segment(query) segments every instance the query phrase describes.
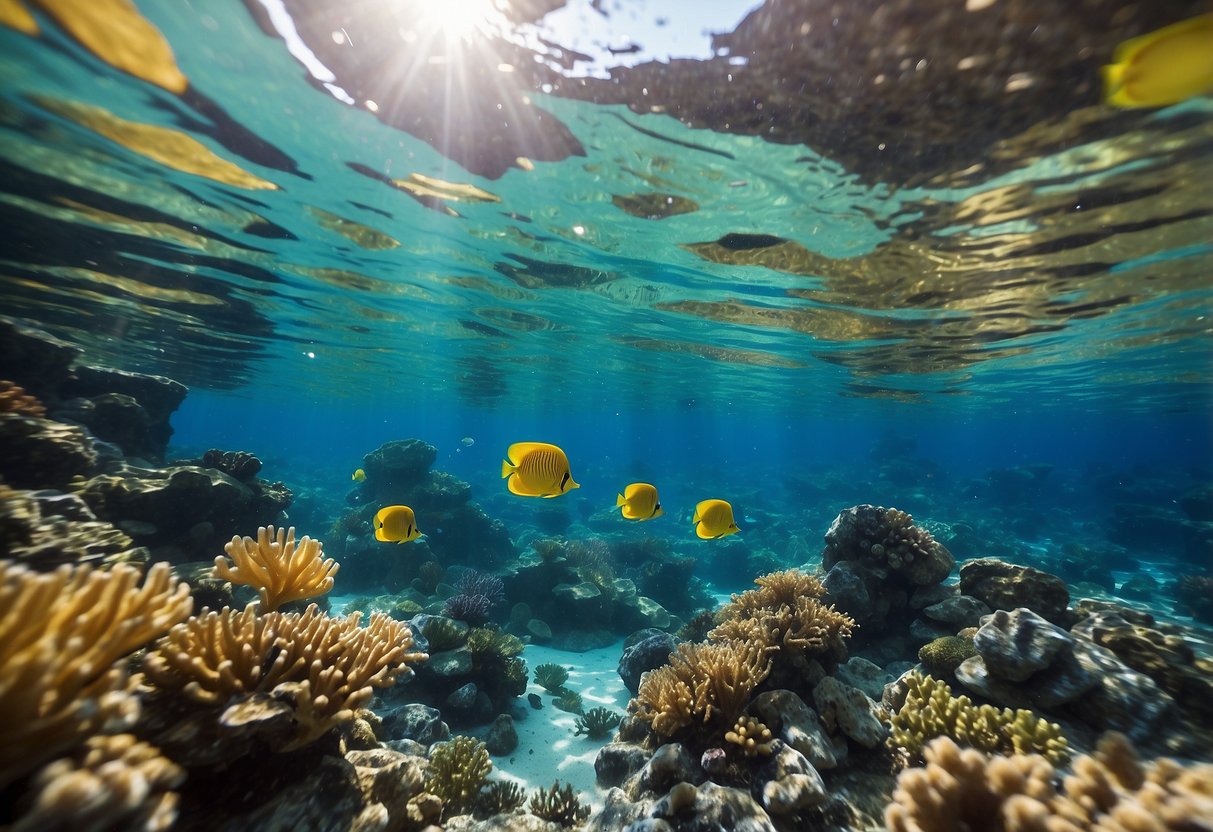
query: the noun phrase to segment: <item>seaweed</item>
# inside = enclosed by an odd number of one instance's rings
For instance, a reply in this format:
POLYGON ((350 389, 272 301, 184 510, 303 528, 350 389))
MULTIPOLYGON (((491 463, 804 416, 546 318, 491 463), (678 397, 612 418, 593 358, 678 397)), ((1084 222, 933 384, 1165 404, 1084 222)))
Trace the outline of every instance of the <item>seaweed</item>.
POLYGON ((535 682, 550 692, 558 694, 569 677, 568 670, 560 665, 552 663, 544 663, 536 666, 534 673, 535 682))

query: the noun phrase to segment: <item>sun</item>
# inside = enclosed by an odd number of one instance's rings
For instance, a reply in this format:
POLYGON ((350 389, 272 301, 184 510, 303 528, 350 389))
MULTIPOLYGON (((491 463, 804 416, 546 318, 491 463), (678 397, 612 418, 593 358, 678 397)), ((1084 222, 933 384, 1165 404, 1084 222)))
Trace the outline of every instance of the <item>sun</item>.
POLYGON ((505 0, 427 0, 414 6, 418 17, 418 28, 440 32, 448 42, 471 41, 479 36, 493 34, 503 31, 508 23, 503 11, 508 7, 505 0))

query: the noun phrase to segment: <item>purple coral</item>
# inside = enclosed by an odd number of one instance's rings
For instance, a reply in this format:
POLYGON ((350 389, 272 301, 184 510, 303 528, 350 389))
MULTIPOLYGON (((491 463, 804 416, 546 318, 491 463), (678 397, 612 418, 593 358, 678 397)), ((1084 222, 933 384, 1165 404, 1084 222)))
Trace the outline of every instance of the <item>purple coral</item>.
POLYGON ((493 607, 504 600, 504 585, 498 577, 468 569, 460 578, 456 585, 458 592, 446 600, 444 607, 444 615, 475 625, 482 624, 487 621, 493 607))

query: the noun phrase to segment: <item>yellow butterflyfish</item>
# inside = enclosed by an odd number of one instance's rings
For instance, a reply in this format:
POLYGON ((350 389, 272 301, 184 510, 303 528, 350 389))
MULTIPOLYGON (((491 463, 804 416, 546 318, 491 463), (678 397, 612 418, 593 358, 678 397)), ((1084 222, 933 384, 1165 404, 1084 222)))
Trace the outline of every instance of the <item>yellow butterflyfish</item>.
POLYGON ((376 514, 374 520, 375 537, 377 541, 386 542, 403 543, 418 539, 423 534, 417 529, 414 512, 410 507, 402 505, 395 505, 380 509, 376 514))
POLYGON ((696 506, 692 521, 695 526, 695 530, 698 537, 704 539, 718 539, 741 531, 734 521, 732 505, 726 501, 718 499, 710 499, 699 502, 696 506))
POLYGON ((622 494, 617 495, 616 506, 621 508, 622 516, 626 519, 642 521, 662 516, 664 512, 659 501, 657 490, 652 484, 637 482, 627 486, 622 494))
POLYGON ((507 450, 508 459, 502 462, 502 478, 506 478, 509 491, 520 496, 555 497, 581 486, 572 479, 568 460, 563 450, 552 444, 533 442, 513 443, 507 450))
POLYGON ((1121 108, 1160 107, 1178 103, 1195 96, 1213 92, 1213 12, 1173 24, 1122 43, 1115 50, 1112 64, 1103 67, 1106 103, 1121 108))
POLYGON ((351 477, 352 481, 357 482, 361 482, 365 481, 367 477, 365 471, 361 468, 357 468, 353 473, 351 477))

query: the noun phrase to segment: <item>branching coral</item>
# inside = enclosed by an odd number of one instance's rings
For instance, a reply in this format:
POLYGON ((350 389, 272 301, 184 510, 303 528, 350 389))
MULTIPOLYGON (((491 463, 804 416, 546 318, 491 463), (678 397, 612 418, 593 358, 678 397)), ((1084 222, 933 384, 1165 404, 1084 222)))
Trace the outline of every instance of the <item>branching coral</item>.
POLYGON ((556 692, 567 682, 569 675, 568 670, 563 666, 552 663, 542 663, 535 667, 534 674, 535 682, 550 692, 556 692))
POLYGON ((575 736, 584 735, 591 739, 602 739, 609 735, 610 733, 620 721, 620 714, 605 707, 594 707, 576 720, 575 729, 575 736))
POLYGON ((1213 765, 1204 764, 1185 767, 1165 759, 1143 766, 1124 736, 1111 734, 1102 739, 1094 756, 1080 756, 1058 790, 1053 767, 1044 757, 1034 754, 990 757, 974 749, 962 749, 946 736, 933 740, 924 751, 926 767, 903 770, 885 818, 889 832, 962 832, 979 829, 1000 832, 1153 832, 1207 829, 1213 822, 1213 765))
POLYGON ((573 827, 579 825, 587 819, 591 808, 580 803, 575 790, 570 783, 562 786, 557 779, 551 788, 540 788, 532 795, 529 806, 532 813, 538 817, 565 827, 573 827))
POLYGON ((968 696, 953 697, 947 684, 932 677, 913 672, 905 678, 907 689, 904 703, 891 718, 890 746, 902 748, 911 758, 916 758, 931 739, 945 735, 962 745, 985 751, 1003 753, 1041 753, 1054 763, 1064 762, 1069 756, 1068 744, 1058 725, 1039 718, 1027 710, 998 709, 990 705, 974 706, 968 696))
POLYGON ((787 649, 806 654, 838 660, 845 657, 845 642, 856 623, 850 617, 819 601, 825 590, 816 578, 792 569, 759 577, 754 581, 761 588, 735 595, 719 614, 721 621, 708 635, 712 641, 758 642, 768 651, 787 649))
POLYGON ((408 626, 380 613, 372 614, 367 627, 359 627, 359 613, 340 619, 329 618, 312 605, 303 613, 269 613, 257 616, 252 605, 239 612, 228 609, 196 616, 177 626, 145 657, 143 668, 148 678, 157 688, 182 691, 188 698, 205 705, 220 705, 245 694, 272 693, 294 701, 297 735, 285 748, 295 748, 313 741, 337 725, 352 720, 357 710, 368 703, 375 687, 389 687, 408 669, 407 664, 428 659, 426 653, 412 652, 413 638, 408 626))
POLYGON ((320 596, 331 590, 340 565, 331 559, 322 559, 322 543, 305 536, 296 543, 294 526, 286 530, 270 526, 258 528, 258 539, 235 536, 224 548, 232 563, 222 556, 216 557, 214 571, 216 577, 235 583, 253 587, 261 596, 261 612, 273 612, 287 602, 320 596))
POLYGON ((715 721, 722 728, 732 726, 746 704, 752 691, 770 673, 770 664, 763 645, 755 642, 732 641, 718 644, 680 644, 670 658, 669 664, 648 672, 642 676, 637 695, 629 705, 629 710, 650 723, 657 734, 668 737, 693 724, 715 721))
POLYGON ((46 413, 46 408, 38 398, 29 394, 20 386, 10 381, 0 379, 0 413, 15 413, 28 416, 43 417, 46 413))
POLYGON ((137 829, 152 832, 169 828, 176 821, 178 796, 174 791, 185 779, 184 771, 149 745, 128 734, 90 738, 77 755, 50 763, 35 775, 31 782, 30 797, 17 822, 10 827, 11 832, 52 832, 56 830, 116 830, 137 829))
POLYGON ((515 812, 522 806, 526 799, 526 790, 513 781, 502 781, 493 781, 479 793, 476 801, 475 810, 477 815, 483 817, 490 817, 500 814, 511 814, 515 812))
POLYGON ((769 755, 772 751, 773 736, 769 728, 756 718, 748 715, 744 715, 739 717, 732 730, 726 732, 724 736, 725 741, 739 747, 745 756, 769 755))
POLYGON ((106 571, 65 566, 49 574, 36 573, 9 562, 0 562, 0 753, 0 787, 98 731, 129 726, 137 714, 137 703, 126 694, 126 669, 117 662, 189 615, 192 604, 187 585, 173 580, 168 564, 155 564, 139 586, 141 570, 121 563, 106 571))
POLYGON ((443 799, 443 816, 448 817, 462 813, 471 807, 492 768, 492 764, 484 743, 465 736, 456 736, 449 741, 436 745, 430 754, 429 769, 426 781, 426 791, 443 799))

